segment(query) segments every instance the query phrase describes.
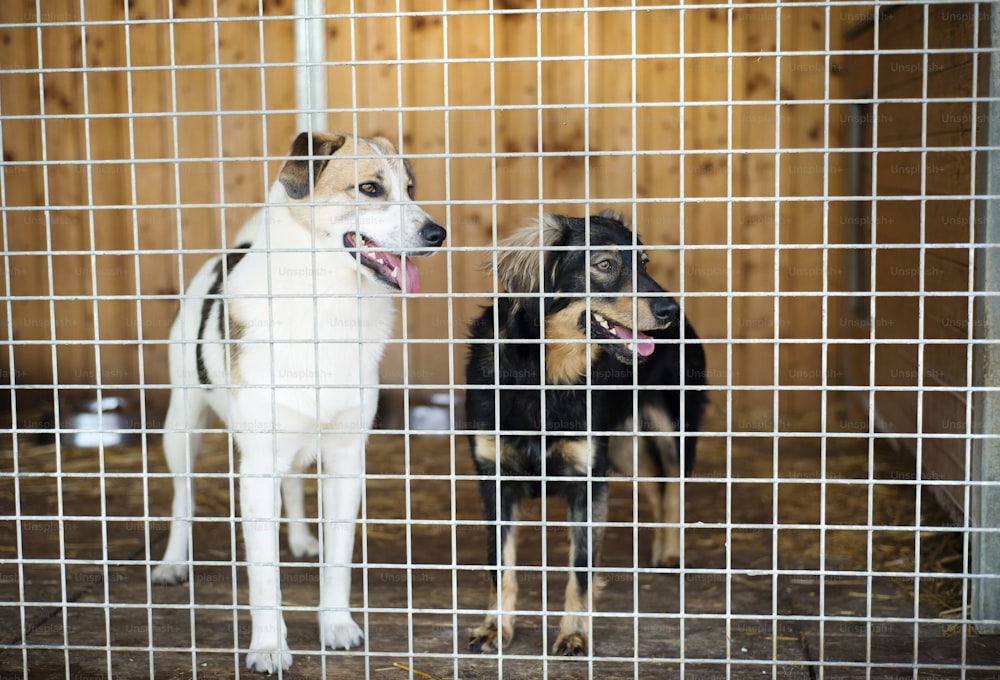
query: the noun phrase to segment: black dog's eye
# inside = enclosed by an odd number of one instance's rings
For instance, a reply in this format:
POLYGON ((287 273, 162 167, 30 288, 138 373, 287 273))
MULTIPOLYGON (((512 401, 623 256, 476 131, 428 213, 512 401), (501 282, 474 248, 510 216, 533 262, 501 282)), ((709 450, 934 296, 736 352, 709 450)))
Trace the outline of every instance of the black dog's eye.
POLYGON ((639 260, 640 265, 644 270, 648 264, 650 259, 646 253, 641 253, 639 260))
POLYGON ((598 269, 604 272, 611 272, 614 268, 614 262, 610 259, 604 259, 599 261, 596 265, 598 269))
POLYGON ((383 195, 383 188, 378 182, 366 182, 365 183, 359 184, 357 188, 362 193, 370 197, 377 197, 383 195))

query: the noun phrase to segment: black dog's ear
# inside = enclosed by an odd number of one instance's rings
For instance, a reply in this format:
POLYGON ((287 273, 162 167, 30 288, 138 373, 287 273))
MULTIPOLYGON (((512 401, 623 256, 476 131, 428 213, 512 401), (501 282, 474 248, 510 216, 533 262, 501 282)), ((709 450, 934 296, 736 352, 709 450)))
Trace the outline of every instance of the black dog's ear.
POLYGON ((289 158, 281 168, 278 178, 290 198, 299 199, 308 196, 329 160, 330 156, 345 144, 346 138, 344 134, 312 133, 302 132, 297 136, 290 149, 289 158))
POLYGON ((498 243, 500 250, 497 257, 497 279, 505 290, 512 293, 530 293, 539 291, 540 279, 540 264, 547 256, 543 253, 540 257, 539 250, 558 244, 564 240, 567 227, 566 219, 559 215, 547 214, 540 224, 531 224, 498 243))
POLYGON ((617 213, 610 209, 605 209, 598 214, 597 217, 613 220, 625 224, 624 219, 624 215, 621 213, 617 213))

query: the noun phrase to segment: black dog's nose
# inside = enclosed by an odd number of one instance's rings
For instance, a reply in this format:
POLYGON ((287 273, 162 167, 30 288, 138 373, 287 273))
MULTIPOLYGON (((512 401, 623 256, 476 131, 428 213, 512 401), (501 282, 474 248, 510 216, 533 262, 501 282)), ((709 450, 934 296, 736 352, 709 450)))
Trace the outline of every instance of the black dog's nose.
POLYGON ((420 236, 426 244, 435 247, 439 247, 444 241, 447 235, 446 230, 442 227, 434 222, 428 221, 419 231, 420 236))
POLYGON ((665 327, 675 322, 679 315, 679 307, 675 301, 671 298, 659 298, 653 300, 650 305, 652 313, 658 322, 662 323, 665 327))

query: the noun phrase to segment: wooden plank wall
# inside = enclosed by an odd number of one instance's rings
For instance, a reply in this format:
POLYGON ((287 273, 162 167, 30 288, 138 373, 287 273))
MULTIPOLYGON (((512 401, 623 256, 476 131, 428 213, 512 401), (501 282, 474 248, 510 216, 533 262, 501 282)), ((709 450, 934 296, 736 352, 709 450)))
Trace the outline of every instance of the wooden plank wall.
MULTIPOLYGON (((875 62, 869 53, 851 58, 848 93, 872 99, 877 104, 858 113, 863 132, 861 195, 874 198, 859 203, 859 240, 876 246, 860 260, 862 298, 844 325, 845 337, 872 340, 870 344, 852 345, 847 353, 847 383, 872 387, 873 409, 868 408, 869 393, 860 393, 862 406, 847 422, 848 429, 867 432, 869 414, 874 410, 877 430, 898 435, 898 442, 921 457, 924 478, 934 480, 965 480, 966 436, 971 426, 969 403, 970 329, 970 292, 973 288, 969 245, 975 241, 975 205, 968 197, 975 193, 973 154, 967 150, 981 135, 984 109, 974 110, 974 56, 968 50, 975 46, 974 12, 981 12, 980 25, 988 26, 987 5, 941 4, 904 6, 883 16, 879 24, 879 47, 909 52, 875 62), (927 54, 927 48, 960 51, 927 54), (927 146, 927 152, 894 150, 927 146), (924 45, 925 24, 930 42, 924 45)), ((860 28, 851 43, 853 50, 872 50, 875 41, 873 26, 860 28)), ((963 488, 944 486, 947 504, 960 516, 964 507, 963 488)), ((987 64, 981 61, 978 72, 985 75, 987 64)))
MULTIPOLYGON (((88 2, 81 18, 81 2, 53 0, 38 17, 33 2, 5 2, 0 7, 0 22, 7 24, 0 37, 0 62, 6 70, 0 84, 4 165, 5 244, 8 253, 14 350, 2 358, 9 375, 11 355, 17 384, 104 385, 111 391, 131 391, 136 384, 161 385, 167 381, 165 345, 180 287, 206 258, 229 242, 234 229, 253 211, 244 204, 262 201, 265 176, 273 178, 281 161, 240 160, 284 153, 294 132, 292 69, 269 65, 262 80, 260 64, 290 62, 293 52, 291 23, 248 19, 230 23, 210 21, 211 4, 149 0, 88 2), (245 114, 263 108, 264 89, 276 112, 245 114), (126 3, 131 24, 124 24, 126 3), (178 258, 176 249, 191 251, 178 258)), ((219 2, 219 17, 253 17, 258 6, 255 0, 219 2)), ((291 2, 264 2, 266 17, 287 15, 291 2)), ((146 395, 157 410, 166 406, 164 391, 152 389, 146 395)))
MULTIPOLYGON (((389 353, 385 381, 442 388, 460 377, 465 348, 439 341, 463 337, 465 325, 493 289, 492 277, 480 268, 490 245, 545 209, 573 213, 611 208, 625 213, 653 249, 653 273, 682 296, 688 313, 708 343, 712 384, 741 389, 714 397, 737 431, 820 426, 823 389, 830 381, 823 315, 834 314, 816 296, 841 284, 842 270, 824 271, 823 248, 839 220, 842 167, 823 147, 842 145, 839 105, 816 101, 841 96, 842 63, 812 53, 819 46, 840 47, 842 8, 784 6, 780 9, 650 5, 631 11, 623 0, 605 2, 593 12, 536 13, 534 1, 508 0, 491 16, 488 0, 463 1, 461 14, 373 16, 396 10, 394 1, 358 0, 354 14, 328 20, 331 127, 386 135, 415 160, 419 198, 450 229, 451 252, 421 263, 425 292, 456 294, 404 302, 406 348, 389 353)), ((6 227, 17 383, 152 385, 166 381, 164 339, 181 285, 201 261, 223 246, 265 191, 294 132, 291 21, 291 1, 268 0, 257 17, 257 0, 218 0, 219 16, 240 20, 214 23, 210 3, 139 0, 127 3, 130 19, 177 18, 180 22, 78 27, 80 2, 51 0, 37 26, 7 26, 0 31, 0 112, 3 116, 6 227), (115 68, 81 73, 84 39, 88 64, 115 68), (183 258, 165 251, 187 248, 183 258)), ((124 4, 117 0, 86 2, 87 19, 124 20, 124 4)), ((31 0, 0 3, 0 22, 35 21, 31 0)), ((440 11, 435 0, 413 0, 407 11, 440 11)))

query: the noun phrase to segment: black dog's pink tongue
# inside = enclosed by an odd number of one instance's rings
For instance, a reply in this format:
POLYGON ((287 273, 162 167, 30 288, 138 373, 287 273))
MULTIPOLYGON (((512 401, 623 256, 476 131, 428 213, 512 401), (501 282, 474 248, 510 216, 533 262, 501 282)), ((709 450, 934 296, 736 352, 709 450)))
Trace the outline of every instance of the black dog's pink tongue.
POLYGON ((616 333, 619 338, 625 341, 634 341, 632 342, 626 342, 625 345, 631 352, 633 345, 637 353, 641 356, 649 356, 655 351, 655 345, 652 338, 648 335, 638 330, 633 336, 633 332, 625 327, 616 325, 616 333))

